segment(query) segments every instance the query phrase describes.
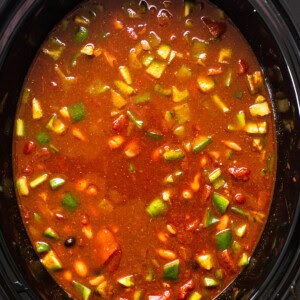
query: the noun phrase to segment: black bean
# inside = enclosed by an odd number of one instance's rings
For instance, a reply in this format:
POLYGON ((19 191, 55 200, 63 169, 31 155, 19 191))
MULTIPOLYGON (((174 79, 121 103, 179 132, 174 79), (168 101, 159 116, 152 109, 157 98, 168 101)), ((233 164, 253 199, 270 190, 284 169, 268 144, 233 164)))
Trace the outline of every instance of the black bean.
POLYGON ((69 237, 65 240, 64 245, 65 247, 69 248, 74 246, 76 242, 76 239, 73 237, 69 237))

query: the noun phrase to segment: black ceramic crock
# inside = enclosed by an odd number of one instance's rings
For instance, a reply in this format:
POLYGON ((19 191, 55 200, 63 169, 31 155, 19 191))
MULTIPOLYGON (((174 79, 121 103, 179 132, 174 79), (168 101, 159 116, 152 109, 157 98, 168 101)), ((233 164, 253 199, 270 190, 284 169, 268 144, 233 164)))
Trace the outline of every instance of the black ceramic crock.
MULTIPOLYGON (((218 299, 284 299, 288 290, 300 268, 300 224, 299 220, 300 202, 300 186, 299 182, 300 160, 300 123, 299 108, 300 86, 300 38, 278 0, 213 0, 211 1, 224 10, 237 26, 248 41, 256 55, 264 72, 272 99, 276 119, 278 160, 274 197, 268 221, 251 263, 226 290, 218 299)), ((68 299, 68 297, 44 269, 33 250, 21 220, 17 204, 12 173, 12 135, 17 102, 24 78, 39 47, 55 24, 68 12, 78 4, 79 0, 0 0, 0 295, 0 299, 68 299), (1 11, 6 11, 5 16, 1 11)))

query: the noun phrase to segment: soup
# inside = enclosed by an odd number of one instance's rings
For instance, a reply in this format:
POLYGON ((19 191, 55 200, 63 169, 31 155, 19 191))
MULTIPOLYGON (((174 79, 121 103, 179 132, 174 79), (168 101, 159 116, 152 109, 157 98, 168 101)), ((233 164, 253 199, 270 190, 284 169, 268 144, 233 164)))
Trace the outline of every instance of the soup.
POLYGON ((266 222, 271 201, 275 174, 276 145, 270 99, 265 86, 263 74, 253 53, 241 34, 221 11, 206 1, 105 1, 88 1, 69 14, 50 34, 38 53, 25 81, 15 121, 14 153, 14 167, 16 186, 21 214, 30 239, 43 264, 60 286, 75 299, 191 299, 212 299, 222 292, 239 273, 251 263, 251 257, 266 222))

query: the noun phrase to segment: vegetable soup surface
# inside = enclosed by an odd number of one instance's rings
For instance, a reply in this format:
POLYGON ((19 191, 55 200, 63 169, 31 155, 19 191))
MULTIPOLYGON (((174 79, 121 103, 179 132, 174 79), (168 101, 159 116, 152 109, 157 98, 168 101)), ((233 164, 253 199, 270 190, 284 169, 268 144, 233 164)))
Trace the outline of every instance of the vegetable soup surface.
POLYGON ((251 257, 266 222, 272 197, 275 173, 276 151, 275 129, 271 103, 260 67, 251 49, 239 31, 221 11, 207 1, 143 1, 87 1, 72 12, 54 28, 38 53, 24 84, 15 121, 14 152, 14 171, 20 211, 30 239, 44 266, 63 289, 74 299, 121 299, 125 300, 212 299, 221 293, 243 269, 252 263, 251 257))

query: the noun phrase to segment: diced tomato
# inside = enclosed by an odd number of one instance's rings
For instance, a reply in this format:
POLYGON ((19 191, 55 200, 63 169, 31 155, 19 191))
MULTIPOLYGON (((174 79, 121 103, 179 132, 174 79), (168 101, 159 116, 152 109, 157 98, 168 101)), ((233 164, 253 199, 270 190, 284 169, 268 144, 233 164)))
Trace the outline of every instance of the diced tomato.
POLYGON ((208 201, 210 198, 212 194, 213 190, 213 188, 209 185, 205 184, 203 190, 203 197, 204 201, 208 201))
POLYGON ((195 283, 193 279, 191 279, 179 288, 179 292, 178 297, 180 300, 186 299, 187 295, 188 297, 189 292, 191 292, 195 287, 195 283))
POLYGON ((167 300, 171 299, 171 292, 168 290, 166 291, 162 294, 160 295, 148 296, 148 300, 167 300))
POLYGON ((123 115, 121 115, 113 121, 112 128, 113 130, 118 131, 122 131, 126 126, 127 120, 125 116, 125 115, 121 114, 123 115))
POLYGON ((244 167, 232 167, 228 169, 228 173, 234 177, 235 179, 246 182, 247 181, 250 179, 250 175, 251 171, 248 168, 244 167))
POLYGON ((32 141, 27 141, 24 145, 23 152, 24 154, 28 155, 32 153, 34 151, 36 147, 34 142, 32 141))
POLYGON ((249 68, 248 63, 243 59, 239 59, 238 64, 238 74, 243 75, 241 74, 246 74, 249 68))
POLYGON ((215 67, 209 68, 207 74, 210 76, 214 75, 218 75, 222 73, 223 71, 222 67, 220 65, 219 67, 215 67))
POLYGON ((95 238, 95 247, 97 250, 97 255, 100 265, 102 265, 119 249, 119 245, 116 240, 114 236, 109 229, 102 229, 100 230, 99 230, 95 238))
POLYGON ((161 9, 158 14, 157 17, 158 23, 160 26, 164 26, 168 25, 169 21, 172 17, 172 14, 166 9, 161 9))
POLYGON ((235 263, 233 258, 229 250, 225 250, 220 253, 221 259, 219 260, 224 269, 226 273, 231 274, 235 274, 237 270, 236 263, 235 263))
POLYGON ((204 16, 201 19, 204 24, 207 28, 212 36, 216 38, 218 38, 222 36, 225 33, 226 29, 226 24, 223 22, 219 22, 212 19, 208 17, 204 16))

